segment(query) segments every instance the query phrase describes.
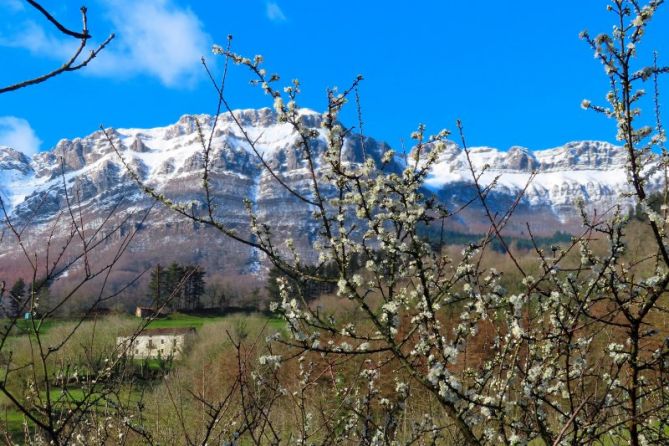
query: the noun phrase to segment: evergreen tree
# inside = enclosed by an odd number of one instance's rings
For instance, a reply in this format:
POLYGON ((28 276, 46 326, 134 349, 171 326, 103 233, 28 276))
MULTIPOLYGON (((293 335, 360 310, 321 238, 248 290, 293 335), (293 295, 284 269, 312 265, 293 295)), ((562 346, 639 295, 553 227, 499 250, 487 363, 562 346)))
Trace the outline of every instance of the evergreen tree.
POLYGON ((198 266, 189 265, 183 269, 188 278, 184 286, 183 294, 184 298, 184 308, 193 309, 200 307, 200 299, 205 291, 205 283, 204 278, 205 272, 198 266))
POLYGON ((204 272, 200 267, 192 265, 183 266, 174 261, 167 269, 158 264, 151 273, 151 278, 149 284, 149 295, 154 303, 162 304, 170 298, 169 307, 174 310, 191 309, 196 308, 200 306, 200 299, 205 290, 204 272))
MULTIPOLYGON (((655 192, 648 195, 646 201, 648 205, 651 210, 657 213, 662 213, 662 205, 666 203, 664 203, 664 195, 659 192, 655 192)), ((646 221, 647 219, 646 211, 645 211, 640 203, 636 203, 634 215, 636 219, 642 221, 646 221)))
POLYGON ((151 271, 150 281, 148 286, 149 288, 149 296, 152 302, 160 306, 166 297, 165 274, 164 268, 159 264, 151 271))
MULTIPOLYGON (((280 301, 281 297, 279 292, 278 279, 284 276, 288 281, 289 285, 307 300, 310 301, 319 297, 320 295, 334 292, 335 288, 333 283, 308 280, 299 280, 292 279, 286 275, 278 268, 275 266, 270 269, 266 286, 267 291, 271 301, 280 301)), ((337 273, 337 269, 335 264, 331 262, 322 265, 318 267, 314 266, 303 266, 303 272, 307 275, 314 275, 336 279, 337 273)), ((359 257, 355 256, 351 260, 350 266, 352 271, 359 269, 359 257)))
POLYGON ((269 272, 267 280, 266 288, 270 301, 277 302, 281 301, 281 298, 279 290, 278 279, 285 276, 284 275, 281 270, 273 265, 269 272))
POLYGON ((166 299, 171 298, 170 307, 175 310, 183 309, 185 301, 185 284, 181 286, 180 285, 185 275, 185 269, 176 262, 172 262, 165 272, 165 281, 166 299))
POLYGON ((15 317, 19 316, 22 307, 24 303, 26 292, 26 286, 25 281, 20 277, 11 288, 7 297, 3 303, 4 310, 8 317, 15 317))

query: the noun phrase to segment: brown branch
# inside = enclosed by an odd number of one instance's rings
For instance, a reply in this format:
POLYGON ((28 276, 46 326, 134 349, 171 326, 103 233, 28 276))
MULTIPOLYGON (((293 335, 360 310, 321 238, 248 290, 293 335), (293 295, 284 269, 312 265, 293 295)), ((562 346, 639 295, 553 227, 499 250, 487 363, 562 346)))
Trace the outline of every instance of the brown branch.
MULTIPOLYGON (((67 28, 63 25, 56 19, 43 7, 38 3, 33 0, 26 0, 28 3, 40 12, 62 33, 78 39, 88 39, 92 37, 88 32, 89 31, 85 29, 80 33, 73 31, 67 28)), ((87 8, 83 5, 80 9, 83 15, 85 16, 87 12, 87 8)))
POLYGON ((87 7, 81 7, 82 21, 82 29, 81 33, 74 32, 66 28, 61 24, 39 4, 32 0, 27 0, 30 4, 44 15, 61 33, 80 40, 80 44, 71 57, 61 66, 48 73, 4 87, 0 88, 0 94, 14 91, 29 86, 44 82, 63 73, 68 72, 76 71, 86 66, 115 38, 115 34, 112 34, 100 44, 97 48, 93 50, 82 60, 79 59, 91 36, 88 31, 87 18, 87 7))

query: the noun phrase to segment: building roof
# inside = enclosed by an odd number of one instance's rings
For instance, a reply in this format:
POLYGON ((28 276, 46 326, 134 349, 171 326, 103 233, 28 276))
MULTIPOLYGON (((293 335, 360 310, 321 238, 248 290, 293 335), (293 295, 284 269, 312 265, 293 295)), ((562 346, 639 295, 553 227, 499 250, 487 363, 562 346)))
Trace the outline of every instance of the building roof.
POLYGON ((137 305, 136 310, 138 309, 142 311, 148 311, 152 312, 161 313, 165 311, 161 308, 147 307, 138 306, 137 305))
POLYGON ((195 328, 189 327, 182 328, 160 328, 146 329, 141 332, 138 336, 147 336, 166 335, 170 335, 193 334, 196 332, 195 328))

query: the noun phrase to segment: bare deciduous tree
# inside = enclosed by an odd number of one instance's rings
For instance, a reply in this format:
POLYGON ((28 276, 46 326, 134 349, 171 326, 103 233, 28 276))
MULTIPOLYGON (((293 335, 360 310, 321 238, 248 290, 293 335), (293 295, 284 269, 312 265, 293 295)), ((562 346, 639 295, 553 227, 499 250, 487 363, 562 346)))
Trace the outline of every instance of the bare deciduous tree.
POLYGON ((44 82, 63 73, 76 71, 81 69, 88 65, 111 41, 115 36, 112 34, 106 38, 103 42, 87 54, 83 53, 92 36, 88 28, 87 9, 85 6, 81 6, 82 27, 81 31, 75 31, 65 26, 38 2, 31 0, 26 0, 34 9, 43 15, 45 19, 51 23, 55 29, 63 35, 73 39, 79 40, 79 45, 70 58, 59 67, 49 72, 30 79, 26 79, 4 87, 0 87, 0 94, 14 91, 29 86, 44 82))

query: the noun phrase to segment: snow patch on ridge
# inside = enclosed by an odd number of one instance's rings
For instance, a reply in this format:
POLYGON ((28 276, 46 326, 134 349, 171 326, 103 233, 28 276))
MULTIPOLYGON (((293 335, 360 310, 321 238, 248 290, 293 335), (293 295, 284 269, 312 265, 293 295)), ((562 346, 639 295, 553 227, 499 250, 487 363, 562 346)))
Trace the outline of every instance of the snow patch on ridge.
MULTIPOLYGON (((568 143, 564 146, 545 150, 533 151, 520 147, 512 147, 507 152, 489 147, 477 147, 469 149, 469 156, 477 174, 482 173, 479 180, 484 187, 496 182, 495 191, 515 195, 527 188, 524 198, 530 205, 548 205, 553 207, 563 205, 573 205, 577 197, 582 197, 588 202, 596 202, 600 200, 612 200, 630 191, 627 181, 625 166, 625 155, 623 149, 605 142, 584 141, 568 143), (535 176, 530 183, 534 171, 535 176)), ((472 177, 465 152, 454 144, 450 144, 425 181, 428 188, 437 191, 454 184, 473 183, 472 177)))
MULTIPOLYGON (((287 167, 286 160, 279 162, 285 176, 302 175, 304 167, 301 151, 297 148, 298 136, 290 124, 277 122, 276 115, 270 108, 239 110, 216 117, 208 115, 184 115, 175 123, 164 127, 115 129, 109 130, 126 162, 135 168, 146 183, 160 189, 174 180, 186 180, 202 171, 202 143, 199 131, 207 142, 215 121, 216 125, 212 140, 212 155, 219 163, 217 172, 242 178, 248 178, 259 167, 255 153, 246 138, 253 140, 259 154, 268 160, 291 153, 293 158, 291 167, 287 167)), ((523 147, 513 147, 505 152, 488 146, 470 149, 470 157, 477 172, 485 170, 480 182, 485 186, 497 180, 497 191, 515 195, 525 187, 533 171, 537 173, 524 198, 531 204, 549 205, 554 208, 564 205, 572 205, 579 195, 590 201, 612 201, 628 190, 625 169, 625 155, 620 148, 604 142, 581 141, 550 149, 534 151, 523 147)), ((69 163, 64 177, 67 183, 76 178, 93 177, 111 165, 119 166, 122 176, 123 168, 102 132, 98 131, 86 137, 61 141, 52 152, 43 152, 28 158, 16 151, 0 148, 0 195, 10 209, 14 209, 33 193, 57 188, 57 183, 62 183, 61 162, 69 163)), ((453 185, 472 182, 465 154, 456 144, 449 142, 440 160, 429 174, 426 185, 434 191, 453 185)), ((324 145, 325 132, 320 127, 321 114, 310 110, 301 110, 305 123, 317 130, 324 145)), ((351 141, 347 140, 344 148, 349 151, 354 150, 351 141)), ((395 154, 395 161, 401 165, 401 155, 395 154)), ((254 193, 262 193, 256 183, 254 193)))

